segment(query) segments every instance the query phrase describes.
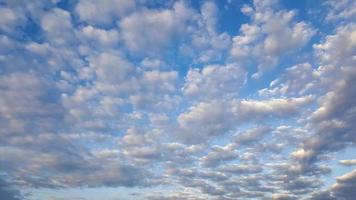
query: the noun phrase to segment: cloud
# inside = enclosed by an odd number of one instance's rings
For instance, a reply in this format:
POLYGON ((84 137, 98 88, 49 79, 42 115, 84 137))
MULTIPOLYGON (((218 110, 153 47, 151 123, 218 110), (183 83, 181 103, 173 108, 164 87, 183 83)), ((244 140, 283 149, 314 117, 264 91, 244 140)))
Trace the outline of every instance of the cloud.
POLYGON ((23 199, 22 195, 21 195, 20 191, 16 190, 15 188, 11 187, 11 185, 3 179, 5 177, 1 177, 0 180, 0 198, 4 200, 19 200, 23 199))
POLYGON ((233 64, 229 64, 225 66, 213 65, 208 65, 201 69, 190 69, 187 74, 185 84, 182 89, 184 94, 191 97, 195 99, 212 99, 225 97, 229 98, 236 94, 243 84, 245 80, 245 75, 244 70, 237 66, 233 64))
POLYGON ((2 13, 2 17, 0 21, 0 30, 11 33, 12 32, 11 30, 15 27, 21 23, 21 16, 17 16, 16 12, 13 10, 9 8, 5 7, 0 7, 0 12, 2 13))
POLYGON ((180 114, 177 119, 179 125, 181 129, 178 134, 178 137, 182 137, 185 141, 194 142, 198 142, 203 141, 212 136, 222 135, 232 127, 234 123, 234 118, 233 114, 229 109, 228 105, 222 102, 212 102, 210 103, 200 103, 195 106, 190 108, 189 111, 180 114))
POLYGON ((268 119, 268 117, 272 117, 278 118, 289 117, 294 115, 298 113, 298 108, 304 106, 312 102, 312 96, 303 96, 305 97, 293 98, 288 99, 286 98, 279 99, 259 100, 238 100, 232 101, 231 108, 239 120, 244 121, 248 121, 252 119, 257 121, 262 120, 268 119))
MULTIPOLYGON (((343 149, 355 142, 355 138, 353 135, 355 128, 352 122, 355 120, 355 114, 353 113, 354 103, 351 99, 354 99, 355 93, 352 87, 356 74, 354 69, 347 67, 338 69, 336 77, 341 77, 331 86, 330 91, 325 94, 321 99, 320 106, 316 109, 312 115, 312 120, 311 124, 316 134, 310 139, 305 141, 303 145, 303 152, 308 152, 308 156, 303 156, 303 161, 306 166, 308 166, 316 162, 319 156, 328 152, 339 151, 337 150, 343 149)), ((332 77, 329 81, 333 81, 332 77)))
POLYGON ((189 40, 185 43, 180 46, 180 50, 183 55, 187 56, 192 58, 194 62, 198 63, 202 63, 215 62, 223 60, 227 53, 231 45, 231 37, 228 33, 220 31, 218 27, 219 21, 219 15, 220 15, 218 6, 212 1, 207 1, 202 4, 199 15, 196 15, 196 20, 189 29, 188 34, 189 40))
POLYGON ((172 9, 156 10, 151 10, 143 9, 142 11, 133 13, 122 20, 119 24, 122 34, 123 39, 126 46, 131 52, 136 53, 148 54, 149 55, 159 52, 170 45, 172 38, 178 38, 180 34, 185 31, 185 25, 189 19, 192 15, 192 11, 182 2, 178 2, 173 5, 172 9))
POLYGON ((240 28, 240 34, 233 37, 233 43, 230 52, 231 56, 238 61, 250 58, 251 56, 258 60, 257 62, 258 66, 258 71, 252 76, 255 78, 261 77, 263 72, 273 67, 277 63, 279 58, 284 54, 295 51, 305 45, 315 33, 315 31, 310 25, 303 21, 297 22, 293 19, 296 15, 295 11, 279 10, 273 9, 277 2, 268 1, 264 2, 256 0, 253 6, 245 5, 242 8, 242 12, 250 17, 252 21, 251 23, 242 24, 240 28))
POLYGON ((328 2, 322 5, 310 3, 306 7, 274 0, 254 0, 251 5, 232 2, 209 1, 198 3, 183 1, 162 2, 141 0, 137 1, 109 0, 100 3, 90 0, 68 1, 7 1, 1 2, 0 37, 0 163, 4 176, 0 178, 0 199, 22 199, 26 191, 30 191, 29 198, 38 199, 45 190, 48 198, 57 199, 64 193, 70 198, 83 198, 79 195, 71 195, 83 188, 101 188, 103 199, 107 198, 106 191, 117 189, 136 199, 319 199, 350 199, 354 188, 354 170, 339 177, 334 185, 328 185, 332 181, 330 174, 354 165, 354 160, 338 153, 346 148, 354 148, 355 94, 355 26, 351 21, 354 9, 352 1, 335 2, 334 9, 328 2), (312 16, 316 9, 328 20, 316 20, 312 16), (339 162, 334 169, 330 167, 334 161, 339 162), (252 75, 256 80, 251 81, 247 75, 252 75))
POLYGON ((356 165, 356 160, 354 159, 350 160, 341 160, 338 162, 342 165, 347 166, 351 166, 356 165))
POLYGON ((312 198, 313 200, 324 199, 330 200, 339 199, 350 200, 354 198, 355 194, 355 192, 353 188, 355 188, 356 172, 355 170, 336 178, 336 183, 330 188, 328 190, 321 193, 317 194, 312 198))
POLYGON ((261 101, 257 100, 244 100, 234 99, 228 102, 222 101, 202 102, 192 107, 186 112, 180 114, 177 119, 180 129, 178 137, 190 142, 202 142, 214 136, 223 135, 229 131, 233 130, 237 125, 253 121, 266 121, 271 117, 275 118, 292 117, 298 113, 298 108, 302 107, 311 102, 312 99, 309 95, 304 97, 287 99, 274 99, 261 101))
POLYGON ((35 134, 39 132, 52 132, 54 128, 59 128, 59 126, 66 124, 64 120, 65 112, 62 106, 58 103, 56 98, 59 95, 52 83, 38 77, 38 74, 32 73, 13 73, 11 74, 0 76, 0 92, 4 95, 0 102, 1 107, 0 112, 1 114, 0 123, 2 127, 0 134, 1 138, 5 139, 17 134, 35 134))
POLYGON ((336 1, 331 0, 324 3, 329 7, 329 11, 326 17, 327 20, 334 21, 334 22, 341 19, 344 20, 351 20, 356 17, 356 12, 355 8, 356 6, 355 2, 354 2, 350 0, 336 1))
POLYGON ((264 135, 265 135, 271 131, 271 129, 270 127, 262 126, 261 127, 257 127, 252 129, 250 129, 244 132, 236 134, 235 138, 235 142, 239 145, 249 145, 249 144, 257 142, 263 139, 264 135))
POLYGON ((135 1, 129 0, 111 0, 98 3, 98 2, 91 0, 80 0, 76 6, 75 9, 76 14, 79 16, 80 20, 87 22, 91 24, 112 24, 116 20, 120 18, 125 16, 134 10, 135 6, 135 1))
POLYGON ((200 158, 200 160, 203 166, 211 167, 215 167, 228 161, 234 160, 238 158, 238 153, 233 145, 229 145, 224 147, 214 146, 213 147, 212 151, 207 154, 206 156, 200 158))
POLYGON ((355 25, 351 23, 344 26, 340 26, 335 30, 335 34, 329 35, 325 37, 325 41, 322 43, 313 45, 316 55, 320 60, 322 64, 334 65, 338 67, 343 66, 351 66, 356 62, 354 57, 355 53, 356 39, 355 25))
POLYGON ((42 16, 41 22, 41 26, 47 35, 47 36, 51 42, 52 43, 56 45, 63 45, 74 42, 74 35, 72 26, 71 15, 70 13, 62 9, 58 8, 54 8, 54 9, 46 13, 42 16))
POLYGON ((260 96, 278 96, 283 95, 298 96, 308 94, 315 92, 316 87, 321 87, 319 77, 319 69, 313 69, 312 65, 308 63, 301 63, 285 69, 284 74, 279 77, 271 82, 269 87, 259 91, 260 96))
POLYGON ((79 35, 83 37, 88 40, 88 42, 96 44, 105 45, 116 45, 119 39, 119 35, 117 30, 108 30, 97 28, 94 27, 89 25, 84 27, 80 30, 79 35))

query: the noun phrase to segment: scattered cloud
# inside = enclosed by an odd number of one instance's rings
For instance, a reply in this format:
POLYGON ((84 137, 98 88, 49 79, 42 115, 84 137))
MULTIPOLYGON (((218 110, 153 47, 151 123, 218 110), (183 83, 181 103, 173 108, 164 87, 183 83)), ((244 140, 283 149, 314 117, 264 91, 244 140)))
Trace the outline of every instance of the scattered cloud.
POLYGON ((275 0, 254 0, 246 4, 236 1, 211 1, 199 2, 189 1, 113 0, 99 1, 89 0, 67 1, 15 1, 5 0, 0 3, 0 169, 0 199, 9 200, 32 199, 80 199, 95 200, 99 194, 101 199, 217 199, 221 200, 244 199, 295 199, 352 200, 355 195, 355 153, 356 86, 356 48, 355 3, 351 0, 300 3, 293 3, 275 0), (315 13, 325 16, 325 20, 315 20, 315 13), (82 189, 94 190, 97 194, 83 193, 82 189), (112 197, 113 191, 120 193, 120 197, 112 197))

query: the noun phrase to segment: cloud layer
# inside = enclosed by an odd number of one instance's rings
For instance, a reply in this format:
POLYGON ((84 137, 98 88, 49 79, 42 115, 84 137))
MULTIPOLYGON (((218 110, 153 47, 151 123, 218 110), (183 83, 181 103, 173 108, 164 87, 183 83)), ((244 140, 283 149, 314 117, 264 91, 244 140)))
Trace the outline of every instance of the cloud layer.
POLYGON ((336 199, 350 200, 355 197, 356 179, 355 166, 356 122, 356 26, 354 22, 356 4, 352 1, 322 1, 292 4, 275 0, 254 0, 243 4, 239 1, 166 1, 132 0, 18 1, 3 0, 0 6, 0 200, 83 199, 220 199, 336 199), (94 190, 100 197, 84 193, 81 189, 94 190), (109 196, 112 190, 120 192, 121 196, 109 196), (316 15, 324 16, 326 20, 320 20, 316 15))

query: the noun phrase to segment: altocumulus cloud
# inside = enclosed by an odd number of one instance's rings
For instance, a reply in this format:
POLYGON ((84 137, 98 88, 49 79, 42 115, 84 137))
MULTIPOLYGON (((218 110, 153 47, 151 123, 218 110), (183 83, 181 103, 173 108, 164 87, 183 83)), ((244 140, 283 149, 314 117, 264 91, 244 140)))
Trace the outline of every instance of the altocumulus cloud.
POLYGON ((356 5, 352 0, 304 1, 292 2, 275 0, 229 1, 203 1, 183 0, 161 1, 139 0, 82 0, 22 1, 0 0, 0 199, 9 200, 83 199, 88 200, 133 199, 209 199, 213 200, 246 199, 314 199, 351 200, 355 198, 356 112, 356 25, 354 21, 356 5))

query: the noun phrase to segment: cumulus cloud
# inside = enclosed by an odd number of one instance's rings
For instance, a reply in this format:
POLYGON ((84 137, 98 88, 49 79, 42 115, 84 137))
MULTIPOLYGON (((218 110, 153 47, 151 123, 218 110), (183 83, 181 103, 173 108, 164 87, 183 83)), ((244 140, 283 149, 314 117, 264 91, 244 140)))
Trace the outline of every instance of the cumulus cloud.
POLYGON ((230 64, 225 66, 213 65, 209 65, 200 70, 198 69, 190 69, 187 74, 185 84, 183 88, 183 93, 187 95, 187 96, 191 96, 195 99, 212 99, 226 97, 235 97, 245 80, 245 75, 244 70, 234 64, 230 64))
POLYGON ((273 7, 276 3, 272 1, 268 1, 264 2, 257 0, 253 3, 253 7, 245 4, 242 8, 242 12, 252 18, 252 23, 242 24, 240 28, 240 34, 234 37, 232 47, 230 52, 231 56, 237 60, 246 59, 252 56, 253 57, 258 60, 258 71, 252 76, 256 78, 260 77, 264 71, 274 66, 278 60, 280 56, 286 53, 294 51, 304 46, 315 33, 314 29, 304 21, 297 22, 293 19, 295 16, 295 11, 279 10, 275 10, 273 7))
POLYGON ((71 18, 71 14, 63 9, 55 8, 54 9, 44 14, 41 20, 41 26, 48 36, 46 37, 50 38, 50 41, 57 45, 63 45, 68 43, 73 42, 73 36, 74 38, 71 18))
POLYGON ((117 30, 107 30, 94 27, 89 25, 90 26, 87 26, 83 27, 79 33, 79 35, 83 36, 85 38, 90 42, 96 41, 97 42, 93 44, 108 45, 116 45, 119 39, 119 35, 117 30))
POLYGON ((338 27, 335 34, 328 35, 323 43, 313 45, 316 54, 319 58, 322 64, 335 65, 339 67, 342 66, 349 66, 355 63, 355 51, 356 39, 355 24, 349 24, 347 25, 338 27))
POLYGON ((231 37, 228 33, 220 31, 218 28, 219 14, 219 9, 217 5, 212 1, 208 1, 203 3, 200 9, 200 13, 196 16, 197 20, 189 29, 189 41, 181 45, 180 48, 181 53, 192 58, 195 62, 199 63, 203 63, 214 62, 222 60, 226 56, 227 52, 231 45, 231 37))
POLYGON ((352 20, 356 15, 356 11, 355 6, 356 8, 355 2, 350 0, 345 0, 339 1, 329 0, 331 1, 326 1, 325 3, 329 8, 330 9, 328 15, 327 13, 326 19, 331 21, 335 21, 339 19, 346 20, 352 20))
POLYGON ((324 192, 318 194, 313 197, 312 199, 318 200, 319 199, 325 199, 329 200, 340 199, 350 200, 354 198, 355 194, 355 192, 353 188, 355 188, 355 184, 356 174, 355 170, 350 172, 336 178, 336 182, 331 188, 324 192))
POLYGON ((0 4, 0 93, 0 162, 2 173, 0 180, 0 198, 12 200, 28 197, 32 199, 61 199, 65 192, 66 198, 77 199, 90 198, 79 189, 100 190, 101 199, 106 199, 111 191, 120 192, 124 198, 157 199, 352 199, 355 179, 355 170, 337 177, 333 186, 331 175, 354 166, 356 161, 348 153, 340 155, 340 151, 347 149, 353 151, 355 146, 355 76, 355 46, 354 3, 348 0, 321 4, 308 3, 306 7, 275 0, 256 0, 244 5, 236 1, 208 1, 199 3, 184 1, 134 1, 110 0, 99 2, 91 0, 65 1, 5 1, 0 4), (316 20, 312 17, 316 8, 327 20, 316 20))
POLYGON ((135 7, 135 1, 131 0, 110 0, 101 2, 97 2, 92 0, 80 0, 75 8, 76 13, 82 21, 87 22, 91 24, 110 24, 121 17, 123 17, 132 11, 135 7))
POLYGON ((59 95, 55 88, 43 78, 41 79, 36 73, 14 73, 0 77, 0 90, 3 95, 0 101, 1 108, 0 111, 1 114, 0 123, 2 127, 0 133, 2 140, 14 134, 28 134, 42 132, 52 131, 60 126, 59 123, 65 124, 64 119, 65 111, 61 105, 57 101, 55 97, 59 95))
POLYGON ((195 106, 190 108, 188 112, 180 114, 177 119, 181 129, 182 129, 177 137, 181 137, 185 140, 190 142, 205 141, 206 137, 220 135, 224 134, 227 131, 233 126, 234 118, 233 113, 229 109, 228 105, 221 102, 214 102, 210 103, 200 103, 195 106))
POLYGON ((124 42, 127 47, 131 52, 136 53, 151 54, 159 51, 168 46, 171 42, 172 38, 178 37, 181 33, 185 31, 185 25, 189 19, 192 15, 192 11, 182 2, 178 2, 173 5, 172 9, 156 10, 149 10, 145 9, 140 12, 136 12, 128 16, 122 20, 119 24, 124 42))

